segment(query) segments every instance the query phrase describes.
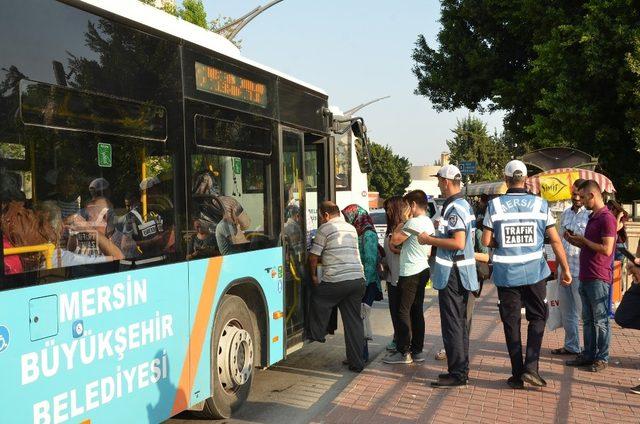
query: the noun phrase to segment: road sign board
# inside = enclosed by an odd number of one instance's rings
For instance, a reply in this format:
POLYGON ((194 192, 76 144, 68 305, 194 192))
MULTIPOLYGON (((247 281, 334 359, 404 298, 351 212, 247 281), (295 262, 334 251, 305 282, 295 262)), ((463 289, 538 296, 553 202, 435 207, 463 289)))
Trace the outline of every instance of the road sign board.
POLYGON ((459 168, 462 174, 465 175, 475 175, 477 172, 477 162, 473 161, 461 161, 459 164, 459 168))

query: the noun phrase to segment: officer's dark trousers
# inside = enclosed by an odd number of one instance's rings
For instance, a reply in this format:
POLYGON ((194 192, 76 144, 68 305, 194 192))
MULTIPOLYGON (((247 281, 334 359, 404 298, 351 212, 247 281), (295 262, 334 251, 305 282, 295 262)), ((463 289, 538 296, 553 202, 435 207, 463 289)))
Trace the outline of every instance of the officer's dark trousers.
POLYGON ((615 320, 617 324, 624 328, 640 329, 640 284, 634 284, 625 292, 620 304, 616 310, 615 316, 615 320))
POLYGON ((396 336, 397 351, 403 354, 410 353, 419 353, 423 351, 425 327, 423 308, 426 282, 429 278, 429 268, 426 269, 417 274, 410 276, 400 276, 397 287, 398 289, 398 330, 396 336))
POLYGON ((451 271, 447 286, 438 292, 439 305, 440 311, 442 337, 447 357, 448 369, 448 373, 459 378, 467 378, 469 369, 469 331, 470 323, 467 316, 468 312, 467 308, 470 294, 463 286, 459 275, 458 268, 454 267, 451 271))
POLYGON ((504 328, 505 337, 512 367, 512 376, 520 377, 526 371, 538 371, 538 365, 540 353, 548 312, 547 305, 544 301, 546 297, 546 279, 535 284, 516 287, 498 287, 499 309, 504 328), (523 363, 523 357, 521 337, 521 309, 524 305, 526 312, 526 318, 528 322, 526 355, 523 363))
POLYGON ((364 279, 336 282, 321 282, 318 286, 312 287, 310 310, 309 334, 308 339, 325 342, 326 328, 334 306, 338 306, 343 323, 346 349, 346 355, 350 365, 360 369, 364 367, 363 351, 364 341, 364 329, 360 311, 362 297, 365 290, 365 283, 364 279))

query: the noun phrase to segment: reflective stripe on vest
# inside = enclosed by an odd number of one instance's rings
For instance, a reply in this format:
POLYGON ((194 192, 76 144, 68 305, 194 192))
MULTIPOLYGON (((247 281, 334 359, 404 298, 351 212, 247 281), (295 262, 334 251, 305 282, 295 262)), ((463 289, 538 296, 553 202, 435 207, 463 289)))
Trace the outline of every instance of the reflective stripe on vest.
POLYGON ((542 258, 544 253, 541 251, 537 251, 532 253, 517 255, 518 256, 510 255, 512 256, 498 255, 494 254, 492 257, 493 263, 519 263, 526 262, 542 258))
POLYGON ((475 259, 467 259, 455 261, 452 261, 436 256, 435 260, 438 264, 449 267, 452 267, 454 264, 460 267, 460 266, 464 266, 475 265, 476 262, 475 259))

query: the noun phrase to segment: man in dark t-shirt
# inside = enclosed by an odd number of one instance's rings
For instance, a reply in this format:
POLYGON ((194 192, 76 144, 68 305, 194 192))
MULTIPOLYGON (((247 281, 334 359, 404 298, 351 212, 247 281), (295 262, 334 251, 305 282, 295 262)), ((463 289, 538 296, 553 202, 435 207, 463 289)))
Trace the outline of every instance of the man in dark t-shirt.
POLYGON ((592 372, 598 372, 603 370, 607 367, 609 356, 609 348, 611 333, 609 319, 610 306, 609 295, 613 278, 612 267, 617 229, 616 219, 606 206, 603 200, 601 189, 595 180, 587 180, 579 186, 579 194, 584 206, 592 212, 587 223, 584 236, 577 235, 567 231, 564 234, 565 239, 573 245, 580 248, 580 263, 579 278, 581 282, 580 293, 583 305, 582 312, 584 343, 584 351, 574 359, 565 363, 570 366, 581 366, 592 372))

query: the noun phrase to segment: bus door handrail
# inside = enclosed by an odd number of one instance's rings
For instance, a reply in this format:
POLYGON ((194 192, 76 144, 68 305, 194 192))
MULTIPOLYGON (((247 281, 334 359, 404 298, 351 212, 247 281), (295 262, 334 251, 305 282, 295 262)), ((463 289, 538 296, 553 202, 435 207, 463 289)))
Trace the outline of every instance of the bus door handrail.
POLYGON ((16 255, 20 254, 29 253, 36 253, 43 252, 45 255, 46 269, 53 269, 53 256, 55 249, 55 245, 51 243, 45 243, 39 245, 25 246, 6 248, 3 249, 4 256, 16 255))

